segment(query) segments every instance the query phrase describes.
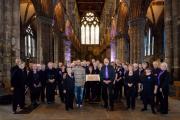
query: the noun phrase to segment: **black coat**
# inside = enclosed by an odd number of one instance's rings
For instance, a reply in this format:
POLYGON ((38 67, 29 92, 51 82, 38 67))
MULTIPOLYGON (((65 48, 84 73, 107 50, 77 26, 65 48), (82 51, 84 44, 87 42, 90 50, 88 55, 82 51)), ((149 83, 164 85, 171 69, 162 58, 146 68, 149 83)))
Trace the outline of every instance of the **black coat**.
POLYGON ((12 71, 11 82, 11 86, 15 88, 16 89, 25 89, 25 84, 26 78, 27 74, 26 76, 26 71, 19 68, 15 68, 17 69, 14 69, 14 71, 12 71))
MULTIPOLYGON (((116 75, 115 70, 113 67, 114 66, 109 65, 107 66, 108 68, 108 72, 109 76, 108 74, 109 78, 109 80, 112 82, 109 84, 113 84, 114 78, 115 80, 115 73, 116 75)), ((103 80, 105 80, 105 74, 106 66, 104 65, 101 69, 100 74, 100 78, 102 83, 103 83, 104 85, 103 80)))
POLYGON ((33 89, 40 88, 42 84, 41 81, 40 76, 40 72, 35 73, 34 74, 32 70, 29 74, 29 81, 30 89, 32 90, 33 89), (37 88, 37 86, 38 86, 38 87, 37 88))
POLYGON ((57 68, 56 70, 55 68, 56 75, 56 79, 58 83, 61 83, 63 78, 63 74, 61 68, 57 68))
POLYGON ((168 94, 169 92, 169 87, 170 79, 170 75, 168 71, 164 71, 159 77, 159 82, 158 80, 159 86, 160 89, 161 87, 164 94, 168 94))
POLYGON ((43 88, 46 84, 46 71, 41 70, 39 71, 40 79, 42 86, 43 88))
POLYGON ((73 76, 70 77, 69 75, 66 75, 66 77, 63 81, 63 89, 67 91, 67 92, 71 92, 71 94, 74 90, 75 84, 75 80, 73 76))
POLYGON ((155 75, 147 75, 149 76, 144 76, 144 79, 142 81, 143 89, 142 93, 142 97, 145 96, 153 96, 154 94, 154 89, 156 84, 157 86, 157 81, 155 77, 153 76, 155 75))
POLYGON ((56 76, 57 78, 56 74, 57 76, 55 69, 47 69, 46 72, 46 85, 49 86, 49 85, 55 87, 56 85, 56 81, 57 80, 56 76), (49 80, 51 79, 52 79, 56 80, 52 83, 51 84, 49 80))

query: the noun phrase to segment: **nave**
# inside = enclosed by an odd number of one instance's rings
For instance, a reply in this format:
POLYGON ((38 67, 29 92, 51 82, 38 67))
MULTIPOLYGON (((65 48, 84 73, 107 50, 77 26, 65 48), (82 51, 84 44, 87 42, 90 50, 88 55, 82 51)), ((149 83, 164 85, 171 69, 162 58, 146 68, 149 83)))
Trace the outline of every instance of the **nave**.
POLYGON ((74 108, 76 109, 70 111, 66 111, 64 108, 64 104, 60 103, 59 101, 60 101, 58 97, 56 97, 56 103, 51 105, 43 104, 40 105, 30 113, 28 114, 11 114, 11 105, 5 106, 0 106, 0 120, 179 120, 180 112, 180 101, 173 99, 175 98, 170 98, 169 101, 169 113, 168 115, 164 115, 158 114, 155 115, 151 113, 150 106, 147 112, 141 112, 142 104, 140 100, 138 98, 137 103, 136 110, 126 110, 125 107, 125 101, 123 98, 122 103, 115 104, 115 109, 113 112, 107 111, 102 107, 100 103, 95 104, 91 104, 85 103, 84 107, 81 109, 74 108))

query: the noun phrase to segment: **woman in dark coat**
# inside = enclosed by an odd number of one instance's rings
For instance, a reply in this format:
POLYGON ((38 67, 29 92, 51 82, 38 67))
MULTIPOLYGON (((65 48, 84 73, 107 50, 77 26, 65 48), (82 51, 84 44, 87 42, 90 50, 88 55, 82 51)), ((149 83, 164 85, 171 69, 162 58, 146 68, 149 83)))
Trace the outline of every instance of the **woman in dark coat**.
POLYGON ((133 66, 131 65, 129 65, 128 68, 129 71, 126 73, 125 78, 125 87, 126 95, 127 105, 127 109, 131 108, 130 107, 134 110, 135 108, 135 104, 136 100, 134 99, 136 99, 137 89, 136 90, 137 86, 137 82, 135 78, 134 79, 133 66))
POLYGON ((145 74, 144 79, 143 77, 141 84, 142 82, 142 98, 144 106, 144 109, 143 107, 142 111, 146 111, 147 109, 147 105, 150 104, 151 106, 152 113, 154 114, 156 113, 154 109, 154 102, 155 104, 154 99, 154 97, 157 92, 157 81, 154 76, 151 72, 151 69, 147 68, 145 71, 145 74))
POLYGON ((116 68, 116 77, 114 83, 115 84, 114 87, 114 98, 116 102, 122 98, 122 89, 124 80, 123 82, 124 72, 124 70, 121 65, 118 65, 116 68))
POLYGON ((168 100, 169 90, 170 76, 169 72, 167 70, 167 63, 161 63, 161 71, 158 77, 158 88, 160 95, 160 112, 163 114, 168 114, 168 100))
POLYGON ((36 106, 38 104, 40 96, 41 88, 42 86, 40 76, 40 70, 38 73, 37 69, 37 65, 36 64, 33 64, 32 68, 33 67, 31 72, 29 74, 30 78, 29 76, 30 89, 31 97, 31 102, 33 106, 36 106))
POLYGON ((47 103, 50 104, 55 102, 55 96, 56 82, 56 73, 54 69, 53 68, 53 64, 54 63, 50 62, 48 64, 48 69, 46 71, 46 93, 47 103))
POLYGON ((63 79, 64 77, 63 82, 63 91, 65 98, 65 108, 68 112, 69 109, 73 109, 74 94, 75 80, 73 74, 71 72, 71 68, 67 68, 67 73, 64 73, 63 79))
POLYGON ((11 90, 13 91, 13 95, 12 106, 13 112, 15 115, 17 108, 18 104, 22 110, 23 109, 25 104, 25 87, 26 75, 26 71, 24 70, 25 64, 26 63, 20 63, 16 69, 15 68, 11 76, 11 90))

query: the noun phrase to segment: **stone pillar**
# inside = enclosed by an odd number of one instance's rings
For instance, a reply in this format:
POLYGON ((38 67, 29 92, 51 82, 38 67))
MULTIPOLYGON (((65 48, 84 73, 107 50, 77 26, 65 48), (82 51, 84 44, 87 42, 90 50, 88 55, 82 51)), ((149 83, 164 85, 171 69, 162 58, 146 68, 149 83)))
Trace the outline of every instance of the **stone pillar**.
POLYGON ((58 52, 59 53, 58 45, 59 47, 58 40, 59 42, 58 35, 56 34, 54 34, 54 60, 55 62, 59 62, 59 58, 58 60, 59 56, 58 52))
POLYGON ((173 69, 173 80, 178 81, 180 81, 180 11, 179 13, 180 9, 179 7, 180 5, 180 1, 178 0, 172 0, 172 10, 173 26, 173 64, 174 62, 173 69))
POLYGON ((110 44, 111 54, 111 61, 115 61, 116 57, 116 48, 117 44, 116 46, 116 41, 117 40, 113 39, 110 44))
POLYGON ((0 20, 0 26, 2 26, 0 30, 0 37, 1 35, 0 40, 0 83, 2 81, 2 77, 3 67, 3 45, 4 33, 4 29, 3 24, 4 26, 4 19, 3 21, 4 17, 4 0, 1 0, 0 3, 0 17, 1 15, 0 20))
POLYGON ((41 16, 37 16, 37 62, 40 63, 45 63, 45 64, 50 61, 53 61, 53 52, 54 54, 53 49, 54 51, 53 45, 54 47, 52 37, 51 23, 51 19, 46 17, 41 16))
POLYGON ((128 61, 126 59, 126 46, 124 37, 122 37, 118 39, 117 42, 117 47, 116 54, 117 52, 117 57, 120 61, 124 62, 128 61))
POLYGON ((145 22, 145 18, 137 18, 133 19, 128 22, 129 24, 129 28, 128 33, 130 37, 130 63, 141 63, 143 62, 144 48, 144 36, 145 22))
POLYGON ((165 62, 167 62, 169 71, 172 73, 173 61, 173 51, 172 53, 173 49, 172 51, 173 47, 173 42, 172 44, 173 37, 172 32, 173 34, 172 27, 172 0, 165 0, 164 11, 165 15, 164 13, 165 17, 164 15, 165 20, 164 18, 165 30, 164 28, 165 32, 165 36, 166 34, 165 39, 165 62))
POLYGON ((1 72, 3 82, 5 83, 6 87, 10 87, 10 70, 14 63, 16 57, 20 57, 20 15, 19 11, 20 7, 19 0, 14 1, 10 0, 1 0, 0 3, 1 11, 0 9, 1 18, 0 23, 2 28, 0 32, 1 36, 0 42, 1 48, 1 54, 2 58, 0 58, 1 59, 1 63, 2 74, 1 72))
POLYGON ((69 40, 64 40, 64 62, 66 63, 71 61, 71 41, 69 40))

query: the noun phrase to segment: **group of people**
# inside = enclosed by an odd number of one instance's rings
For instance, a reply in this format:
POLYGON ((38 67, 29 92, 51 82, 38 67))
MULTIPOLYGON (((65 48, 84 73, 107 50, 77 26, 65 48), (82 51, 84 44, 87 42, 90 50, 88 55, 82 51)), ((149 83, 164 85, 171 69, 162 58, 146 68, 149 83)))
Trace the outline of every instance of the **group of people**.
POLYGON ((84 100, 91 102, 103 100, 105 110, 106 109, 112 111, 114 110, 114 102, 120 102, 123 95, 126 99, 127 109, 131 109, 134 110, 136 106, 136 100, 139 95, 144 105, 141 111, 146 111, 148 103, 151 107, 152 113, 154 114, 158 111, 163 114, 168 114, 168 103, 169 85, 170 77, 169 73, 167 69, 168 67, 165 62, 161 63, 154 61, 152 65, 147 62, 140 64, 135 63, 133 64, 121 63, 118 59, 114 62, 110 62, 106 57, 103 64, 98 60, 93 59, 90 61, 82 60, 84 61, 77 60, 66 64, 49 62, 47 65, 41 64, 30 63, 27 65, 19 59, 16 59, 16 65, 11 68, 11 89, 13 92, 13 113, 16 113, 18 105, 22 110, 25 105, 25 95, 28 89, 30 92, 31 104, 34 106, 40 104, 40 101, 44 103, 46 99, 47 104, 51 104, 55 102, 55 95, 58 91, 60 98, 61 102, 65 104, 65 109, 68 110, 73 109, 74 99, 78 108, 82 108, 84 100), (92 75, 90 74, 100 75, 100 81, 86 81, 86 75, 92 75))

